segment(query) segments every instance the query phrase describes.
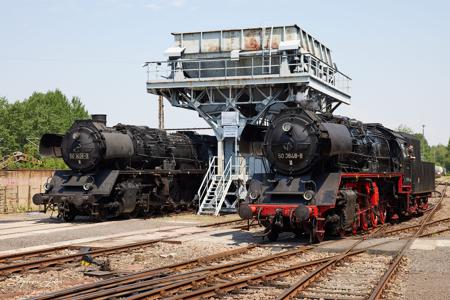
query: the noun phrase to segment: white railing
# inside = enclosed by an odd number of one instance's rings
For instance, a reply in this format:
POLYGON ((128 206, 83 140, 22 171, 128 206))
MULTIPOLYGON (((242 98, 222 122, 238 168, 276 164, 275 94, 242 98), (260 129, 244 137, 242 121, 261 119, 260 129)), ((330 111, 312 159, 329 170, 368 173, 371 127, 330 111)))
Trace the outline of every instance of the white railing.
POLYGON ((209 187, 209 184, 216 174, 217 164, 217 156, 213 156, 209 159, 209 163, 207 171, 199 188, 197 192, 197 196, 199 203, 199 208, 202 202, 204 197, 205 197, 209 187))
POLYGON ((158 61, 146 62, 147 72, 147 81, 164 79, 166 80, 177 81, 178 79, 174 74, 178 72, 190 80, 202 80, 216 77, 231 78, 237 76, 245 76, 251 78, 263 75, 277 75, 282 76, 281 72, 283 61, 286 61, 286 65, 292 74, 299 73, 306 73, 346 93, 350 93, 350 86, 351 78, 311 54, 303 54, 285 55, 275 54, 277 55, 255 56, 241 56, 238 61, 230 58, 220 59, 183 59, 168 61, 158 61))
POLYGON ((218 215, 224 202, 232 182, 236 179, 246 180, 247 170, 247 166, 245 158, 238 156, 233 156, 229 158, 221 174, 217 173, 218 168, 217 164, 219 160, 217 156, 210 157, 208 169, 198 190, 197 196, 199 203, 199 209, 198 213, 200 214, 208 210, 214 209, 214 214, 218 215))
POLYGON ((224 169, 224 171, 217 185, 217 187, 215 192, 214 199, 215 215, 218 215, 220 211, 222 205, 225 199, 232 178, 231 178, 233 174, 232 173, 234 166, 232 163, 233 157, 230 157, 224 169))

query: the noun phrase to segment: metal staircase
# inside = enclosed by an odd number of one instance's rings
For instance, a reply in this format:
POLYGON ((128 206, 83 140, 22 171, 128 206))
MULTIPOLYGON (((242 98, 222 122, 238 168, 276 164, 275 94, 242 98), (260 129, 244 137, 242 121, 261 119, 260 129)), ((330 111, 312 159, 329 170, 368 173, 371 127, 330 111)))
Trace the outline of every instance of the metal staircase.
POLYGON ((223 173, 219 174, 218 171, 218 159, 216 155, 210 159, 208 170, 200 187, 197 194, 197 197, 199 201, 199 206, 198 215, 203 214, 218 215, 223 210, 234 211, 236 206, 239 196, 232 193, 233 195, 237 196, 237 200, 232 202, 228 201, 227 196, 230 196, 229 190, 234 181, 238 186, 245 182, 247 177, 245 165, 245 160, 236 159, 241 162, 233 163, 236 157, 231 157, 226 164, 223 173))

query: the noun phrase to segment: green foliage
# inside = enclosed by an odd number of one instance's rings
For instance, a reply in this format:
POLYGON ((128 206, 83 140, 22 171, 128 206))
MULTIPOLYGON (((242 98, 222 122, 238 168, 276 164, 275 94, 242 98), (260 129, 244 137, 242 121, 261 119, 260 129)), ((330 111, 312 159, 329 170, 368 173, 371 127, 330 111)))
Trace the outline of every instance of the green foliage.
POLYGON ((70 100, 59 90, 42 93, 35 92, 27 100, 10 103, 4 98, 0 98, 0 157, 11 154, 17 151, 26 153, 29 158, 27 162, 14 163, 10 163, 10 168, 67 168, 61 159, 49 158, 40 158, 38 152, 38 146, 41 136, 45 133, 65 133, 76 119, 86 119, 90 116, 79 98, 74 97, 70 100), (36 160, 40 160, 39 164, 36 160))
POLYGON ((413 129, 407 126, 408 125, 400 124, 395 130, 399 132, 407 133, 413 135, 414 133, 413 129))

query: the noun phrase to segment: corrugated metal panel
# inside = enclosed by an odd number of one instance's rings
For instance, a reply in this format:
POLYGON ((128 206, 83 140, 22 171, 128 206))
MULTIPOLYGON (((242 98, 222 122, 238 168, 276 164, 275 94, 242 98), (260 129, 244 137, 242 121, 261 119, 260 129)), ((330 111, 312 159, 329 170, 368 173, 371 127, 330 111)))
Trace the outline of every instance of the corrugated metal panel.
POLYGON ((278 49, 280 42, 299 40, 302 50, 310 53, 322 60, 328 64, 332 65, 331 53, 330 49, 321 43, 297 25, 291 25, 287 26, 263 27, 236 29, 231 29, 211 31, 178 33, 173 33, 176 47, 186 47, 185 54, 207 53, 228 52, 233 50, 252 51, 278 49))
POLYGON ((222 51, 226 51, 239 50, 241 46, 241 32, 239 31, 223 31, 222 34, 222 51))

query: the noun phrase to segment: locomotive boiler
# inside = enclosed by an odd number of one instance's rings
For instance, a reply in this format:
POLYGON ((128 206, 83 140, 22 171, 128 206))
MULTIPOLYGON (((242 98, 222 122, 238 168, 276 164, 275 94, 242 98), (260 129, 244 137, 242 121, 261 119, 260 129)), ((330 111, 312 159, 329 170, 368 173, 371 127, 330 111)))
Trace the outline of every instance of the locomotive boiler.
POLYGON ((57 171, 45 185, 45 192, 33 195, 33 202, 37 205, 44 205, 44 210, 57 209, 60 217, 67 221, 73 220, 76 215, 89 215, 101 220, 121 215, 128 216, 135 216, 139 214, 152 214, 166 211, 181 210, 195 205, 192 200, 205 172, 210 155, 214 155, 216 141, 214 137, 190 132, 182 132, 168 133, 162 130, 139 126, 119 124, 113 127, 106 127, 106 115, 93 115, 91 120, 79 120, 74 123, 65 135, 45 134, 40 140, 40 153, 44 156, 61 157, 70 169, 57 171))
POLYGON ((316 112, 305 106, 283 109, 266 127, 256 126, 247 126, 241 138, 241 151, 256 155, 263 156, 269 165, 266 173, 255 174, 249 183, 247 199, 239 205, 239 213, 242 219, 257 219, 266 229, 266 234, 270 240, 276 240, 280 232, 290 231, 298 235, 308 234, 311 241, 320 242, 326 235, 339 235, 360 230, 367 230, 389 220, 394 221, 422 213, 428 206, 428 198, 435 189, 434 172, 434 164, 421 161, 420 142, 415 136, 391 130, 379 124, 366 124, 350 118, 316 112))

